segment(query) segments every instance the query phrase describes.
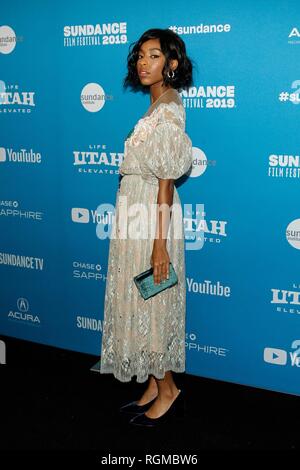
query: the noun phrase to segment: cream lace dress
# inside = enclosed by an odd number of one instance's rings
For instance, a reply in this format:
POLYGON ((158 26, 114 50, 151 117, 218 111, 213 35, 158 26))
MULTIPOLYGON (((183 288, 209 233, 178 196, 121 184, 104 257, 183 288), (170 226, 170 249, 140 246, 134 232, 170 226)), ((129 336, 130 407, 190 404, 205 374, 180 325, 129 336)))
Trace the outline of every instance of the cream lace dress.
POLYGON ((179 93, 172 88, 164 92, 150 107, 145 115, 137 123, 125 142, 124 157, 120 170, 122 177, 116 198, 115 216, 112 225, 112 233, 115 237, 110 239, 104 309, 100 373, 112 373, 119 381, 128 382, 136 375, 137 382, 145 382, 150 374, 161 380, 167 371, 185 372, 185 335, 186 289, 183 215, 180 198, 174 184, 173 205, 177 206, 176 210, 172 210, 167 241, 167 249, 170 259, 178 276, 178 284, 161 292, 147 301, 142 298, 133 281, 133 277, 151 267, 150 260, 155 235, 149 233, 151 224, 156 226, 156 212, 136 210, 134 216, 120 217, 120 207, 126 201, 128 210, 132 204, 149 209, 151 204, 157 204, 158 186, 158 178, 176 180, 190 170, 192 163, 192 143, 185 131, 185 110, 179 93), (135 236, 129 236, 129 225, 133 226, 132 232, 135 236))

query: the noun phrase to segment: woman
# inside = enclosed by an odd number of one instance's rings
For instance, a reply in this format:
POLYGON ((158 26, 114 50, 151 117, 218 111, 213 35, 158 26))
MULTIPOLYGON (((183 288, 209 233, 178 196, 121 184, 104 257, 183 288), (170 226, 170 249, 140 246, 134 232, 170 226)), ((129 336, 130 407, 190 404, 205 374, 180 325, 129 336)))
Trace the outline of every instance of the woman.
POLYGON ((112 373, 119 381, 126 382, 137 376, 137 382, 144 382, 149 378, 147 388, 141 398, 122 407, 120 411, 133 415, 130 424, 145 426, 155 426, 172 418, 182 410, 183 398, 182 391, 177 388, 171 372, 185 372, 185 331, 186 291, 183 218, 181 202, 174 181, 189 171, 192 163, 192 143, 185 131, 185 110, 178 90, 190 86, 192 82, 192 64, 186 53, 185 44, 177 34, 168 29, 150 29, 135 43, 127 58, 128 72, 123 86, 150 93, 151 104, 146 114, 138 122, 125 141, 124 159, 120 167, 122 177, 117 195, 116 210, 113 229, 116 238, 111 238, 110 242, 105 300, 100 373, 112 373), (164 290, 147 300, 143 300, 132 278, 153 266, 154 283, 163 282, 169 275, 169 264, 171 260, 178 277, 178 284, 164 290), (133 221, 128 222, 123 213, 125 206, 129 209, 135 207, 133 221), (127 235, 130 225, 136 229, 133 236, 127 235), (153 206, 165 209, 161 213, 150 210, 153 206), (155 233, 149 231, 155 224, 155 233))

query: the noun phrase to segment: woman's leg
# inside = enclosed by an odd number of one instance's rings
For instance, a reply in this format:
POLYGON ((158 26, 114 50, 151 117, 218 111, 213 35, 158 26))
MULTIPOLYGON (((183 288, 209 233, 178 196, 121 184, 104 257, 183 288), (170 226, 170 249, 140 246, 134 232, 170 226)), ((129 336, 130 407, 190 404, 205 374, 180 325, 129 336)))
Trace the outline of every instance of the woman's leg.
POLYGON ((173 379, 172 371, 167 371, 163 379, 155 379, 158 391, 157 398, 151 407, 145 413, 147 417, 152 418, 157 418, 163 415, 171 406, 179 394, 180 392, 175 383, 173 379))
POLYGON ((158 394, 158 387, 155 379, 151 374, 148 382, 148 386, 146 390, 140 400, 138 400, 137 404, 140 405, 144 405, 148 403, 154 399, 158 394))

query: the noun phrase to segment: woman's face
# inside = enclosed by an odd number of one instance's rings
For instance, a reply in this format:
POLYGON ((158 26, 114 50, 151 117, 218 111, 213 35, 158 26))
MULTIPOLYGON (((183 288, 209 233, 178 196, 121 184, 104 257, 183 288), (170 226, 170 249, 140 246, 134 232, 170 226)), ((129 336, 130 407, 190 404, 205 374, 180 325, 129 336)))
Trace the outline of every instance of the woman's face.
POLYGON ((164 66, 166 60, 164 55, 160 48, 160 43, 159 39, 150 39, 143 43, 138 53, 138 58, 136 66, 139 77, 141 83, 145 85, 151 85, 163 81, 162 70, 164 66))

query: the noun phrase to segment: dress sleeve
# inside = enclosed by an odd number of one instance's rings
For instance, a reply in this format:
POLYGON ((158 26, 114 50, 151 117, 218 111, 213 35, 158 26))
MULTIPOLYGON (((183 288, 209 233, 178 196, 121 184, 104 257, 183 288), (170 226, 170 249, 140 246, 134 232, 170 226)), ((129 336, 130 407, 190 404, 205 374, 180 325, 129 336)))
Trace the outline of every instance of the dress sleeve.
POLYGON ((147 164, 151 172, 157 177, 163 179, 177 179, 188 172, 192 164, 192 144, 191 140, 181 127, 170 120, 163 120, 157 124, 153 131, 152 131, 147 143, 147 164))

